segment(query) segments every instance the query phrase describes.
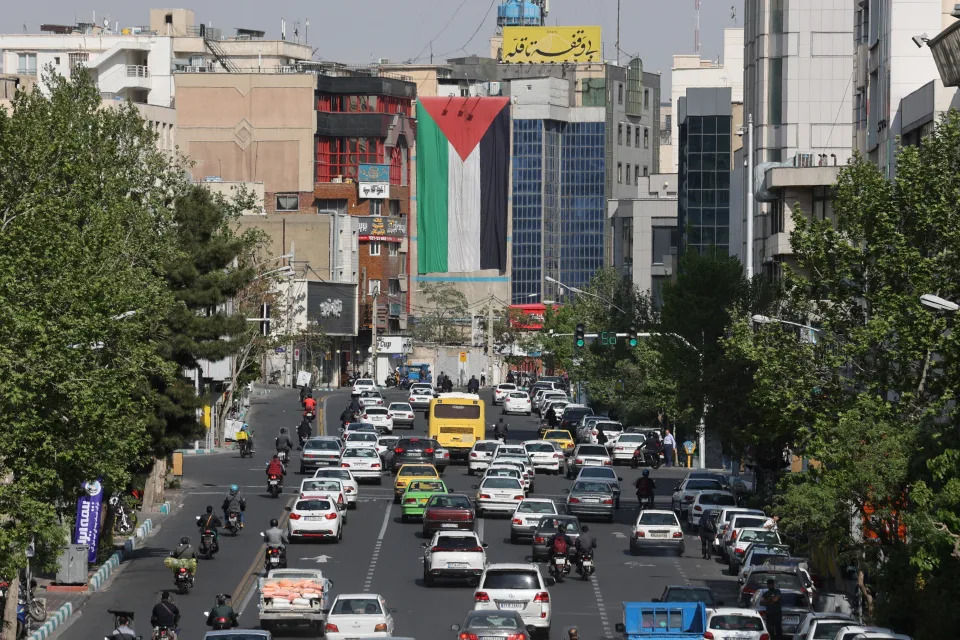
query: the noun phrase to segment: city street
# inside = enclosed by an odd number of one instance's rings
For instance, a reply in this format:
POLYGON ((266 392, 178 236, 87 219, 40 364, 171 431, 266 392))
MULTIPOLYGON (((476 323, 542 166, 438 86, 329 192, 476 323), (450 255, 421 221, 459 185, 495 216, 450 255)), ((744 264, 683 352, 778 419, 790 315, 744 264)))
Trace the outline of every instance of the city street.
MULTIPOLYGON (((106 608, 129 606, 137 611, 137 631, 147 635, 149 612, 160 590, 170 586, 171 579, 161 560, 182 534, 197 540, 194 518, 208 502, 217 507, 228 484, 238 481, 248 499, 247 526, 238 538, 221 540, 221 553, 212 561, 200 561, 197 586, 188 596, 174 596, 182 612, 184 637, 199 637, 204 630, 203 611, 209 609, 217 592, 237 593, 242 584, 251 585, 248 572, 261 556, 259 535, 271 517, 281 517, 286 500, 272 500, 263 492, 262 469, 279 426, 292 425, 299 406, 296 391, 273 389, 268 403, 256 406, 250 420, 255 429, 258 454, 250 461, 228 454, 186 460, 189 481, 184 509, 166 521, 162 530, 104 593, 93 597, 78 620, 64 633, 67 638, 88 639, 111 630, 106 608)), ((400 523, 400 507, 392 503, 392 484, 386 477, 382 486, 361 485, 359 507, 350 513, 341 544, 310 543, 293 545, 287 550, 290 567, 321 567, 334 584, 334 593, 373 592, 382 594, 395 611, 396 635, 420 638, 454 637, 450 629, 472 606, 473 587, 447 584, 430 589, 422 584, 420 526, 400 523)), ((631 485, 640 472, 620 466, 624 498, 615 523, 589 523, 598 540, 597 573, 588 583, 574 578, 549 588, 553 607, 552 637, 563 638, 569 626, 579 626, 583 638, 614 637, 613 625, 621 619, 620 601, 654 599, 670 584, 708 585, 725 603, 735 602, 734 579, 723 574, 720 564, 699 559, 699 540, 688 536, 686 554, 680 558, 671 550, 631 556, 626 541, 637 510, 631 485)), ((529 562, 529 544, 509 544, 509 520, 502 517, 481 519, 478 530, 486 543, 488 562, 529 562)), ((534 496, 564 501, 562 490, 572 484, 561 476, 539 475, 534 496)), ((670 489, 685 471, 661 469, 651 473, 658 482, 658 506, 669 504, 670 489)), ((236 598, 233 605, 241 612, 241 627, 257 627, 256 588, 245 590, 252 598, 236 598)), ((536 437, 537 417, 509 417, 511 442, 536 437)), ((349 397, 345 391, 332 394, 326 401, 325 425, 333 431, 349 397)), ((466 475, 463 466, 451 466, 443 477, 452 490, 470 492, 477 479, 466 475)), ((292 472, 288 476, 286 494, 291 497, 302 476, 292 472)), ((487 423, 497 422, 501 411, 488 403, 487 423)), ((402 391, 385 391, 385 402, 401 400, 402 391)), ((426 422, 419 413, 414 433, 426 432, 426 422)), ((489 391, 482 394, 489 402, 489 391)))

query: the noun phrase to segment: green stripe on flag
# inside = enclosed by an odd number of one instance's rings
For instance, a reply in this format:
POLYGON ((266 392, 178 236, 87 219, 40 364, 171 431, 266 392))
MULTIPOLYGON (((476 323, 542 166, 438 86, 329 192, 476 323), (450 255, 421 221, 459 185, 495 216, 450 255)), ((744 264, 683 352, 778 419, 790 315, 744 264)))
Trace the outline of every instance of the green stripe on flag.
POLYGON ((446 272, 448 263, 448 141, 426 109, 418 102, 417 107, 417 198, 418 270, 420 274, 446 272))

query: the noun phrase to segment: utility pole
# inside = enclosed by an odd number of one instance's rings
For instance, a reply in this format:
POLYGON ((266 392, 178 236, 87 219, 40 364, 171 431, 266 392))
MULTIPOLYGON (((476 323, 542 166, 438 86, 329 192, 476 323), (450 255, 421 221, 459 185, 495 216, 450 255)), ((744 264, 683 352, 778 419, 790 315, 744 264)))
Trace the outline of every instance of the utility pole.
POLYGON ((615 43, 616 51, 616 56, 617 66, 621 65, 620 64, 620 14, 621 4, 620 0, 617 0, 617 21, 616 44, 615 43))
POLYGON ((372 356, 373 360, 372 369, 372 375, 375 387, 378 383, 378 321, 378 299, 380 292, 379 286, 374 289, 373 300, 372 325, 372 356))
POLYGON ((494 352, 493 329, 493 296, 491 295, 488 302, 487 333, 486 339, 487 349, 487 381, 489 385, 494 385, 493 374, 493 362, 494 352))
POLYGON ((753 262, 754 230, 754 173, 753 166, 754 162, 753 133, 753 118, 751 112, 747 118, 746 134, 747 144, 747 168, 746 221, 746 274, 748 281, 754 276, 753 262))

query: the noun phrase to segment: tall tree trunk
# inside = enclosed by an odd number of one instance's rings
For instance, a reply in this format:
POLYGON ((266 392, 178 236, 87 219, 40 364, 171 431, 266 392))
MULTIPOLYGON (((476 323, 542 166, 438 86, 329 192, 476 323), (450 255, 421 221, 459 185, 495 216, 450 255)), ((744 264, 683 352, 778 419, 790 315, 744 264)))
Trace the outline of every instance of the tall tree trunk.
POLYGON ((16 612, 19 595, 19 574, 13 576, 8 587, 7 596, 3 613, 3 619, 2 640, 16 640, 17 620, 16 612))

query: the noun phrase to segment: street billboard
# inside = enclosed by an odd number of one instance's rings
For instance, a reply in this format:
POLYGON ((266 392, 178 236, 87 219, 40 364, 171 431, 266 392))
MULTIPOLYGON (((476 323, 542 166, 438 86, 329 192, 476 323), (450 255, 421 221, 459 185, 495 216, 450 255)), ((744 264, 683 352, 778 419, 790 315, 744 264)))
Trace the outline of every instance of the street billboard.
POLYGON ((509 64, 580 63, 603 62, 600 26, 535 27, 529 26, 503 27, 503 41, 500 62, 509 64))

